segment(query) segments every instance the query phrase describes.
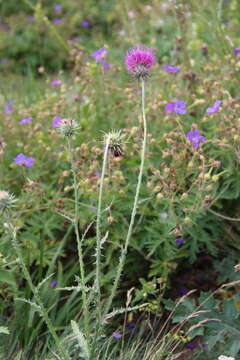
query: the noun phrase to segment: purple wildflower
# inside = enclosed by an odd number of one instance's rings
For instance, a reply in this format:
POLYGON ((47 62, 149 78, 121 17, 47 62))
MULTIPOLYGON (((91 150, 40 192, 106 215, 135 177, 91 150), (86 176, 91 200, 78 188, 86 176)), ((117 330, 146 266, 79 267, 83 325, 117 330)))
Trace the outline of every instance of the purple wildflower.
POLYGON ((101 63, 104 69, 107 70, 111 68, 111 67, 104 59, 107 54, 107 50, 105 48, 101 48, 92 53, 91 54, 90 56, 95 58, 96 63, 101 63))
POLYGON ((53 280, 50 282, 50 286, 53 287, 57 286, 57 284, 58 284, 56 280, 53 280))
POLYGON ((32 121, 32 117, 28 117, 26 118, 25 118, 18 122, 20 124, 26 124, 32 121))
POLYGON ((34 16, 27 16, 27 18, 26 18, 28 22, 33 22, 34 20, 34 16))
POLYGON ((136 326, 135 322, 130 322, 132 321, 128 322, 127 321, 126 327, 132 334, 136 333, 136 326))
POLYGON ((181 70, 181 69, 180 67, 176 67, 168 65, 163 65, 162 67, 165 72, 171 73, 175 73, 181 70))
POLYGON ((156 62, 154 50, 153 49, 143 45, 138 45, 128 50, 125 56, 125 66, 129 74, 139 79, 147 77, 149 75, 149 71, 155 63, 156 62))
POLYGON ((234 48, 233 51, 235 55, 236 56, 240 56, 240 48, 234 48))
POLYGON ((8 24, 2 24, 2 28, 7 31, 11 29, 11 26, 8 24))
POLYGON ((91 25, 90 24, 88 20, 83 20, 81 23, 82 27, 87 28, 91 25))
POLYGON ((60 4, 55 4, 53 8, 55 13, 60 13, 62 9, 62 5, 60 4))
POLYGON ((199 145, 200 142, 204 142, 205 141, 205 137, 202 135, 200 135, 200 130, 198 129, 194 130, 190 130, 192 131, 187 132, 186 136, 187 138, 192 144, 195 149, 198 149, 199 145))
POLYGON ((207 114, 212 114, 218 112, 219 108, 222 103, 222 101, 220 100, 216 100, 213 106, 214 107, 208 107, 206 111, 207 114))
POLYGON ((123 336, 122 335, 119 331, 116 331, 112 334, 114 338, 119 339, 123 336))
POLYGON ((103 66, 104 69, 107 70, 111 68, 111 66, 104 60, 101 61, 101 62, 103 66))
POLYGON ((27 156, 21 153, 19 154, 13 159, 16 164, 20 166, 29 167, 30 167, 34 164, 35 160, 35 159, 31 157, 27 157, 27 156))
POLYGON ((63 19, 58 17, 57 17, 53 19, 52 22, 57 25, 61 24, 63 21, 63 19))
POLYGON ((172 112, 179 114, 186 114, 187 112, 186 107, 186 103, 183 101, 175 98, 175 99, 170 100, 173 102, 167 104, 165 108, 166 112, 169 113, 174 113, 172 112))
POLYGON ((187 348, 192 350, 192 348, 193 350, 196 346, 197 345, 191 342, 187 343, 186 346, 187 348))
POLYGON ((52 86, 58 86, 62 84, 61 80, 52 80, 51 83, 52 86))
POLYGON ((97 50, 92 53, 91 54, 90 56, 95 58, 95 60, 98 64, 98 62, 102 62, 102 60, 107 54, 107 50, 105 48, 101 48, 97 50))
POLYGON ((62 119, 60 116, 56 116, 53 118, 52 127, 55 128, 59 126, 62 119))
POLYGON ((184 242, 185 241, 183 237, 178 237, 178 239, 177 237, 175 241, 176 245, 182 245, 184 242))
POLYGON ((14 106, 11 104, 15 102, 15 100, 8 100, 6 104, 5 103, 4 111, 6 115, 9 115, 14 112, 14 106))
POLYGON ((180 288, 179 291, 178 290, 180 296, 182 296, 186 294, 187 294, 188 290, 187 292, 187 289, 183 288, 180 288))

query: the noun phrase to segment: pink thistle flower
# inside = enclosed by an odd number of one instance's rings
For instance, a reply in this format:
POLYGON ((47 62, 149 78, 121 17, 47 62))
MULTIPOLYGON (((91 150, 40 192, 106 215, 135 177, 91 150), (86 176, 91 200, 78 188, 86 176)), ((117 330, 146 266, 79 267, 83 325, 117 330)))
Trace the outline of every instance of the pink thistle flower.
POLYGON ((148 77, 150 68, 154 65, 156 61, 155 56, 154 50, 153 49, 143 45, 138 45, 128 50, 128 51, 125 56, 125 66, 129 74, 138 79, 143 79, 147 77, 148 77))

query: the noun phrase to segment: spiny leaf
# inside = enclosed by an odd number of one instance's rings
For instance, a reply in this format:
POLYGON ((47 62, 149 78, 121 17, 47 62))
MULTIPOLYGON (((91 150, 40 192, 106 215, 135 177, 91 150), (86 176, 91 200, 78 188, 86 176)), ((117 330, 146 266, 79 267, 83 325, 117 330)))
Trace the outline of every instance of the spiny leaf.
POLYGON ((103 320, 106 321, 111 318, 117 315, 122 314, 128 312, 134 311, 139 309, 148 305, 148 303, 143 303, 145 304, 134 306, 135 307, 122 308, 116 309, 114 310, 110 313, 105 316, 103 320))
POLYGON ((30 305, 42 316, 42 314, 40 306, 33 302, 29 300, 22 298, 15 298, 16 301, 21 301, 30 305))
POLYGON ((89 352, 88 345, 83 334, 80 330, 76 322, 72 320, 71 323, 71 325, 73 332, 77 339, 81 351, 81 355, 85 358, 83 359, 89 360, 90 358, 89 352))
POLYGON ((9 329, 8 328, 4 326, 0 326, 0 334, 5 334, 9 335, 10 333, 9 329))

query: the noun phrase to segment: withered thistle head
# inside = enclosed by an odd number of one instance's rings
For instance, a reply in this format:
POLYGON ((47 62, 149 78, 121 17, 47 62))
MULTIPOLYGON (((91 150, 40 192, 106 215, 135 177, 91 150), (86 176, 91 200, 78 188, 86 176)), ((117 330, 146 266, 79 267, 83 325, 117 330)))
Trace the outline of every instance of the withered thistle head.
POLYGON ((119 157, 123 155, 123 146, 125 142, 124 140, 125 134, 122 134, 121 130, 116 131, 114 130, 112 131, 104 134, 104 139, 105 147, 108 142, 108 147, 110 151, 113 155, 115 157, 119 157))
POLYGON ((62 119, 60 123, 58 128, 62 136, 68 137, 72 137, 76 132, 79 128, 79 126, 77 122, 75 120, 71 119, 62 119))
POLYGON ((5 191, 1 190, 0 191, 0 212, 4 212, 5 210, 9 210, 10 208, 14 206, 14 204, 16 201, 15 196, 5 191))

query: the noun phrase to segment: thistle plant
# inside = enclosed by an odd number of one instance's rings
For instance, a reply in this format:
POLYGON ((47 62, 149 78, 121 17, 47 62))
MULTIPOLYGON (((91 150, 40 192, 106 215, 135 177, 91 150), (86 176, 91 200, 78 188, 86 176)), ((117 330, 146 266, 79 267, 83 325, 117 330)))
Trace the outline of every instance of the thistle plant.
POLYGON ((7 231, 8 231, 12 241, 12 244, 17 256, 25 278, 34 296, 34 302, 24 299, 17 299, 25 302, 30 304, 40 315, 44 320, 47 326, 50 333, 54 339, 63 359, 68 360, 68 355, 54 327, 42 300, 39 293, 39 290, 41 286, 49 277, 45 279, 36 287, 33 283, 30 273, 28 270, 23 257, 20 245, 17 238, 17 227, 13 225, 12 216, 11 211, 17 201, 13 195, 5 191, 0 191, 0 213, 3 217, 5 227, 7 231))
POLYGON ((85 273, 83 256, 82 241, 80 237, 79 228, 79 204, 78 206, 79 198, 79 193, 77 181, 77 176, 75 164, 74 159, 74 149, 72 143, 72 138, 73 136, 79 128, 79 127, 76 121, 71 119, 62 119, 59 125, 59 130, 61 135, 65 137, 67 144, 67 148, 69 156, 70 166, 71 164, 71 171, 73 176, 74 198, 74 218, 73 220, 77 244, 79 263, 79 267, 82 290, 83 313, 84 323, 84 329, 86 337, 88 343, 90 334, 89 331, 89 313, 87 301, 87 297, 85 289, 86 280, 85 279, 85 273))
POLYGON ((125 241, 121 254, 114 282, 111 293, 106 305, 104 312, 104 316, 106 316, 110 309, 119 284, 119 282, 124 266, 128 249, 129 244, 131 237, 139 200, 139 196, 142 183, 142 179, 143 175, 147 143, 147 122, 145 112, 145 81, 149 76, 149 71, 155 63, 155 57, 153 49, 147 47, 142 45, 138 45, 128 51, 125 57, 125 65, 128 72, 133 78, 140 81, 141 85, 141 107, 143 126, 143 135, 141 153, 141 159, 134 201, 132 210, 131 217, 125 241))

